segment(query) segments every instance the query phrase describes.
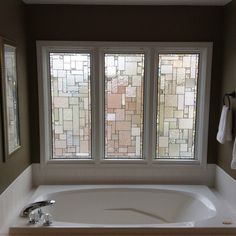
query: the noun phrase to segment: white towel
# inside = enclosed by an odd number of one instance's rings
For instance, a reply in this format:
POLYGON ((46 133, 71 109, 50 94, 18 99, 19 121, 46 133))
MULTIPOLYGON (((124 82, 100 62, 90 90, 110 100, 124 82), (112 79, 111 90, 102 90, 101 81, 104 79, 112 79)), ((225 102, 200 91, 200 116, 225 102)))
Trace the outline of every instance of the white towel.
POLYGON ((233 148, 232 157, 231 168, 234 169, 236 169, 236 137, 235 139, 233 148))
POLYGON ((218 143, 219 141, 222 145, 223 144, 227 141, 232 141, 232 112, 228 107, 224 105, 222 109, 222 111, 219 125, 218 130, 217 137, 218 143))

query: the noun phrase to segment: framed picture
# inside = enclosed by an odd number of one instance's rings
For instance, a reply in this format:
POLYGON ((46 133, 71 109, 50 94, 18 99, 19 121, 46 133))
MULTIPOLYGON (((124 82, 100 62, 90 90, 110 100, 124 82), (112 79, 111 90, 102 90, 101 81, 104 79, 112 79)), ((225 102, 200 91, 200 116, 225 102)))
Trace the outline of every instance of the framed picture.
POLYGON ((0 38, 0 55, 1 77, 1 97, 2 105, 1 103, 2 111, 2 116, 3 130, 4 136, 3 134, 4 144, 4 157, 5 161, 15 152, 21 147, 20 136, 19 113, 18 91, 17 70, 17 48, 14 43, 3 38, 0 38))

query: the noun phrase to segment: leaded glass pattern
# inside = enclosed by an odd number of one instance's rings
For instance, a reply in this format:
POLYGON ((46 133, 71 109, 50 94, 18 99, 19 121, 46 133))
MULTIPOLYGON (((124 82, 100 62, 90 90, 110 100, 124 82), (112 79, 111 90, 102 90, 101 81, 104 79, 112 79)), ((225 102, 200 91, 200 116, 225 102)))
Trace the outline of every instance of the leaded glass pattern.
POLYGON ((50 63, 51 85, 52 119, 53 156, 53 158, 91 158, 91 108, 90 85, 90 54, 84 53, 50 53, 50 63))
POLYGON ((6 93, 6 101, 7 123, 8 145, 8 154, 10 154, 16 150, 20 145, 19 126, 18 100, 17 87, 17 83, 16 62, 16 48, 12 46, 5 44, 4 47, 4 65, 6 93))
POLYGON ((105 54, 105 158, 110 159, 135 159, 133 158, 142 159, 143 128, 143 101, 144 79, 144 54, 105 54))
POLYGON ((194 159, 195 130, 196 126, 197 91, 199 68, 199 54, 159 54, 159 61, 158 86, 157 124, 157 158, 162 159, 194 159))

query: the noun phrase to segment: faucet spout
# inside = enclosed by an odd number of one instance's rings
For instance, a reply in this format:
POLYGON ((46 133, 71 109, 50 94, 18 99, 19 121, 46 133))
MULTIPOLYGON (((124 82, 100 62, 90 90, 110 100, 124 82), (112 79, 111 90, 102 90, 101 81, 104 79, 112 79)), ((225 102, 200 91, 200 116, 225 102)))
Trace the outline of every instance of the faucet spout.
POLYGON ((55 200, 44 200, 46 201, 41 201, 32 203, 24 207, 20 214, 23 217, 28 217, 30 213, 34 210, 47 206, 53 205, 55 204, 55 200))

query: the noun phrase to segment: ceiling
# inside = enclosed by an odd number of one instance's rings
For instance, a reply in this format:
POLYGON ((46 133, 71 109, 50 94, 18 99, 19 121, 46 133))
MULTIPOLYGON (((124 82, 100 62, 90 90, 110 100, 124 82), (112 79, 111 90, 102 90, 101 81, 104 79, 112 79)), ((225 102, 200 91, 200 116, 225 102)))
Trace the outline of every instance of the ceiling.
POLYGON ((222 6, 227 4, 233 0, 22 0, 27 4, 76 4, 91 5, 89 4, 98 5, 199 5, 218 6, 222 6))

